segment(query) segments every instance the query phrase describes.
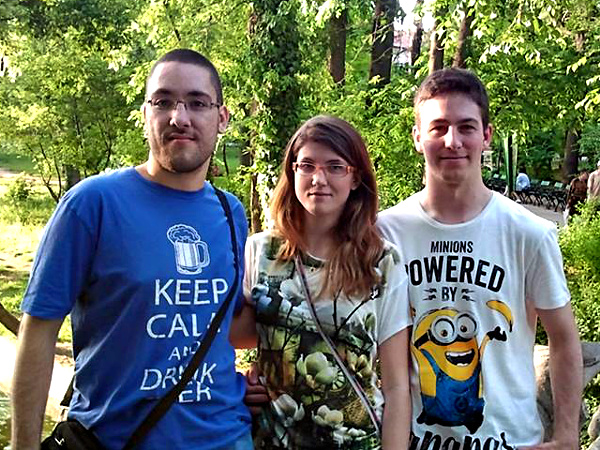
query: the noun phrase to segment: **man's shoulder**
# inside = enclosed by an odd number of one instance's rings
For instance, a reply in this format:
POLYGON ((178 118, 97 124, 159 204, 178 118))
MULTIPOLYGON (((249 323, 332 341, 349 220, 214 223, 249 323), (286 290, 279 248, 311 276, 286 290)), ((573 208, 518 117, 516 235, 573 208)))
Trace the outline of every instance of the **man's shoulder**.
POLYGON ((499 193, 493 192, 496 207, 492 215, 499 221, 508 224, 513 224, 515 228, 525 232, 537 233, 546 230, 556 230, 556 224, 551 221, 537 215, 522 205, 499 193))
POLYGON ((60 204, 72 207, 78 205, 87 209, 92 206, 102 202, 105 197, 110 196, 121 199, 128 189, 132 179, 131 175, 132 167, 125 169, 120 169, 91 176, 81 181, 71 188, 62 198, 60 204))
POLYGON ((244 210, 243 204, 237 196, 230 192, 212 185, 211 185, 215 191, 216 192, 217 190, 223 193, 225 196, 228 202, 232 208, 240 208, 244 210))
POLYGON ((131 181, 133 168, 125 168, 121 169, 109 170, 102 173, 90 176, 79 182, 68 191, 68 194, 73 195, 85 195, 89 193, 102 191, 112 189, 121 189, 123 186, 131 181))

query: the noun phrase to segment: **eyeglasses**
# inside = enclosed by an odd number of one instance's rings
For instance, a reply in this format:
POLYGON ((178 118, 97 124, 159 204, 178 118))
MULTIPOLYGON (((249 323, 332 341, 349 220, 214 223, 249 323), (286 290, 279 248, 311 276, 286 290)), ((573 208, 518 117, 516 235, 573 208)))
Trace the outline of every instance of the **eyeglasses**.
POLYGON ((322 165, 306 162, 295 162, 292 166, 293 170, 298 174, 302 176, 313 176, 318 170, 322 170, 326 175, 334 177, 343 177, 350 173, 356 171, 355 167, 343 164, 332 164, 322 165))
POLYGON ((160 112, 166 112, 175 110, 180 102, 188 112, 199 113, 207 112, 208 111, 215 107, 220 108, 222 104, 210 102, 202 99, 178 100, 170 98, 156 98, 147 100, 153 109, 160 112))

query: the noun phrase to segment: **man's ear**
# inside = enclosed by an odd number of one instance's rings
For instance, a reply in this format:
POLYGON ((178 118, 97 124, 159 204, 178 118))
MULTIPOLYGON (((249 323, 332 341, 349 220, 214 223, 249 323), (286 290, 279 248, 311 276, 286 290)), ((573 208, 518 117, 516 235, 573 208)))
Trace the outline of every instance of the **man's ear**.
POLYGON ((230 117, 229 112, 225 105, 219 107, 219 119, 218 130, 221 134, 225 132, 228 125, 229 119, 230 117))
POLYGON ((488 123, 488 126, 483 130, 484 142, 484 146, 486 149, 490 146, 494 130, 492 125, 488 123))
POLYGON ((421 148, 421 135, 419 127, 416 125, 414 125, 412 130, 413 142, 414 142, 416 151, 420 153, 424 153, 423 152, 421 148))

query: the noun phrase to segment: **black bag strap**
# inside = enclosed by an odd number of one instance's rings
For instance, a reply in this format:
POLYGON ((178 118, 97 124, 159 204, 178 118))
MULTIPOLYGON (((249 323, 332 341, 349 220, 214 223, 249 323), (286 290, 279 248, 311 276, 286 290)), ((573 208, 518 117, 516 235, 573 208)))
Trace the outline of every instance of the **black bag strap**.
POLYGON ((182 374, 179 381, 152 409, 133 433, 125 445, 123 450, 128 450, 132 449, 141 442, 156 423, 160 420, 177 398, 191 379, 202 362, 208 351, 226 314, 227 310, 237 291, 239 280, 239 269, 240 265, 237 242, 234 223, 230 206, 223 192, 219 189, 214 187, 215 192, 225 212, 230 231, 231 242, 234 255, 234 259, 235 277, 233 286, 229 291, 228 295, 211 322, 208 330, 199 347, 194 354, 190 362, 182 374))

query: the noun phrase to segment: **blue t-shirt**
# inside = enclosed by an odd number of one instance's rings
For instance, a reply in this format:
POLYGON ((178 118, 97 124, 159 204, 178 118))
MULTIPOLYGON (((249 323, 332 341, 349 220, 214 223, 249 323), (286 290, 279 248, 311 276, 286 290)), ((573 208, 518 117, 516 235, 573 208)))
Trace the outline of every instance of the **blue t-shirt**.
MULTIPOLYGON (((50 319, 62 318, 71 311, 76 376, 75 389, 69 415, 93 430, 107 449, 120 449, 151 408, 179 379, 233 282, 235 274, 229 229, 224 211, 210 183, 197 192, 179 191, 145 180, 133 167, 83 180, 66 194, 48 223, 38 251, 22 307, 23 311, 33 316, 50 319)), ((141 445, 140 449, 212 449, 225 446, 250 430, 250 416, 243 402, 244 378, 235 372, 235 353, 227 338, 233 311, 231 307, 207 356, 194 377, 165 415, 154 427, 141 445)), ((240 264, 247 235, 247 223, 241 203, 232 194, 227 194, 236 226, 240 264)), ((239 307, 241 298, 241 279, 237 298, 239 307)))

